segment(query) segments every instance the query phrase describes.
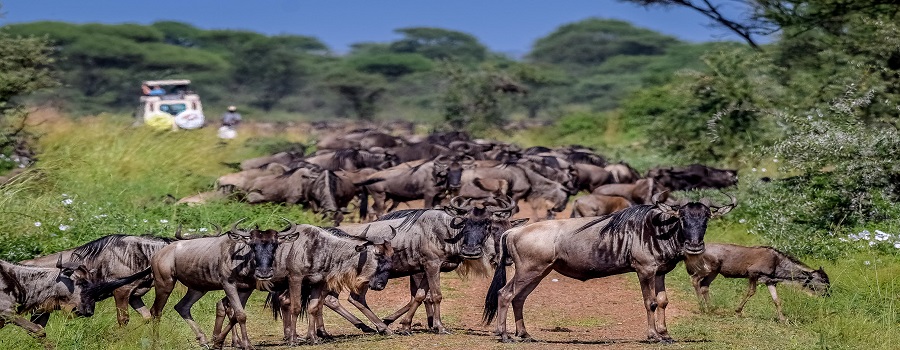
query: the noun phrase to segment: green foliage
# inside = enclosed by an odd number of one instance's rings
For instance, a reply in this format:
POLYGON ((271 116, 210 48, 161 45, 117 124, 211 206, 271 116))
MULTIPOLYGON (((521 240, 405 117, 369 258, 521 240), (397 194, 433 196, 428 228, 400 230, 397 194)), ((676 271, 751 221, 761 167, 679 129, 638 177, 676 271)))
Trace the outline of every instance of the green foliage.
POLYGON ((442 76, 446 79, 441 100, 441 108, 448 125, 454 130, 466 130, 476 135, 481 134, 492 128, 502 125, 506 118, 506 113, 511 102, 510 95, 516 93, 515 88, 521 89, 519 83, 507 72, 490 65, 482 65, 476 68, 469 68, 460 64, 445 61, 439 68, 442 76))
POLYGON ((529 57, 533 61, 559 65, 574 71, 582 71, 586 68, 601 64, 610 58, 619 55, 639 56, 644 55, 658 55, 663 54, 668 46, 678 42, 676 39, 646 29, 634 27, 629 22, 592 18, 562 26, 547 36, 537 40, 529 57))
POLYGON ((253 104, 268 112, 282 99, 300 88, 303 83, 303 78, 307 75, 308 65, 303 59, 302 54, 296 53, 294 48, 286 47, 280 44, 280 40, 262 39, 247 42, 234 53, 232 59, 234 66, 233 78, 240 90, 256 97, 253 104))
POLYGON ((371 120, 374 116, 380 100, 386 90, 386 81, 382 76, 360 72, 352 68, 340 66, 324 77, 324 84, 329 88, 340 96, 342 100, 355 115, 358 119, 371 120))
POLYGON ((423 56, 418 54, 392 53, 383 53, 379 54, 355 55, 347 58, 347 64, 359 71, 372 74, 379 74, 389 78, 397 78, 409 74, 431 70, 433 65, 431 61, 423 56))
POLYGON ((442 60, 447 59, 465 62, 479 62, 485 59, 487 55, 487 48, 480 43, 476 37, 466 33, 439 28, 423 27, 411 27, 394 30, 396 33, 403 34, 403 38, 390 44, 390 49, 395 52, 402 53, 416 53, 433 60, 442 60))

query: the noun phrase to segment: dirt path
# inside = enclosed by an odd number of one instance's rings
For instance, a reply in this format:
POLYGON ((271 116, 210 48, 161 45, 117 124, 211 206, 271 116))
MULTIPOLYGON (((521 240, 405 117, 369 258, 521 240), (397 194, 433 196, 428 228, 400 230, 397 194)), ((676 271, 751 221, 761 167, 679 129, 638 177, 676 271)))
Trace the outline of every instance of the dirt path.
MULTIPOLYGON (((499 344, 492 333, 494 325, 482 325, 481 319, 484 297, 490 283, 490 277, 471 277, 464 279, 453 273, 445 273, 442 277, 444 299, 442 305, 443 321, 454 333, 450 335, 437 335, 426 332, 424 308, 419 309, 414 320, 414 329, 417 333, 409 337, 363 335, 344 320, 328 309, 325 313, 327 330, 338 337, 335 341, 324 344, 322 348, 402 349, 578 349, 599 347, 621 349, 655 349, 662 345, 646 343, 646 318, 639 287, 633 273, 582 282, 562 276, 554 272, 547 276, 529 297, 525 305, 525 321, 530 334, 539 341, 533 343, 499 344)), ((380 315, 390 314, 408 301, 408 279, 391 280, 385 291, 368 293, 369 305, 380 315)), ((255 336, 254 342, 264 347, 281 348, 281 335, 280 322, 275 324, 267 313, 262 320, 251 320, 252 324, 271 323, 272 327, 252 327, 263 332, 255 336)), ((670 302, 667 313, 669 322, 688 314, 679 307, 692 300, 669 289, 670 302)), ((526 217, 531 214, 526 204, 516 217, 526 217)), ((514 332, 514 324, 510 310, 508 326, 514 332)), ((305 332, 305 320, 297 332, 305 332)), ((561 217, 568 217, 567 209, 561 217)))

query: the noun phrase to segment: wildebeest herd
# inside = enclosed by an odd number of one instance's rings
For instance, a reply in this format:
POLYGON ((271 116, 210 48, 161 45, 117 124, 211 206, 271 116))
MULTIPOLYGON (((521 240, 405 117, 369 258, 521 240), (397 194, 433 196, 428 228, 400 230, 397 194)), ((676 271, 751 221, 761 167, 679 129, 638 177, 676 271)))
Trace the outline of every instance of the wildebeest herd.
POLYGON ((830 282, 824 271, 811 269, 790 256, 767 247, 746 247, 703 243, 708 221, 731 211, 738 203, 731 195, 726 205, 669 198, 670 191, 728 187, 737 183, 737 172, 698 165, 651 169, 644 178, 626 163, 611 163, 587 147, 527 148, 491 140, 472 140, 463 132, 437 133, 416 140, 404 139, 376 130, 359 130, 320 140, 317 153, 285 152, 241 162, 241 171, 218 178, 216 191, 250 203, 275 202, 303 205, 333 221, 334 228, 287 222, 285 230, 241 228, 241 220, 210 236, 185 236, 179 226, 174 239, 144 236, 109 235, 76 248, 15 264, 3 262, 0 268, 0 326, 10 321, 41 338, 51 310, 73 306, 79 316, 91 316, 95 302, 113 295, 120 325, 128 323, 129 305, 147 319, 158 320, 177 281, 188 287, 186 295, 173 307, 190 326, 200 344, 221 348, 230 332, 233 346, 250 348, 244 308, 253 290, 268 291, 267 303, 282 320, 286 344, 317 343, 329 338, 322 316, 324 307, 331 308, 363 332, 411 334, 413 314, 424 303, 431 331, 444 334, 450 330, 441 317, 441 272, 495 271, 484 302, 484 321, 497 321, 496 332, 502 342, 514 340, 506 330, 506 310, 512 304, 517 338, 529 341, 522 309, 529 294, 552 270, 580 281, 636 271, 647 314, 647 337, 653 341, 670 342, 664 315, 668 303, 664 276, 684 260, 702 304, 708 300, 708 286, 717 275, 748 278, 751 285, 738 313, 761 281, 769 287, 780 319, 784 317, 774 287, 777 282, 796 282, 813 293, 826 294, 830 282), (410 301, 391 315, 380 317, 366 303, 367 290, 383 290, 391 278, 409 277, 410 301), (192 317, 191 308, 205 293, 222 289, 226 296, 217 303, 215 324, 211 340, 192 317), (340 304, 339 295, 349 291, 348 301, 362 312, 370 323, 358 319, 340 304), (571 219, 552 220, 580 190, 589 194, 574 200, 571 219), (531 205, 533 223, 512 218, 523 201, 531 205), (343 224, 351 202, 356 202, 359 223, 343 224), (395 210, 400 203, 424 200, 424 209, 395 210), (148 310, 140 297, 155 287, 154 305, 148 310), (305 313, 308 324, 304 337, 297 333, 297 322, 305 313), (506 276, 509 265, 515 272, 508 282, 506 276), (18 316, 31 311, 31 320, 18 316))

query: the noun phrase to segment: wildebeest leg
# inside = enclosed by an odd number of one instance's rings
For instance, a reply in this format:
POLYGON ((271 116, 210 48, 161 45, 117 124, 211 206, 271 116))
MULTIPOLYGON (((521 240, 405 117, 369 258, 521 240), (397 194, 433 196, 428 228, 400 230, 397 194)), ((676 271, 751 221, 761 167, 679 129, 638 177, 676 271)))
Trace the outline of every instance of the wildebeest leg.
POLYGON ((656 315, 656 328, 658 333, 661 337, 663 342, 673 342, 672 338, 668 334, 666 322, 666 308, 668 304, 668 301, 665 284, 665 274, 655 276, 655 287, 657 304, 656 315))
POLYGON ((497 325, 496 334, 500 336, 500 342, 510 342, 514 340, 508 335, 506 323, 509 305, 512 303, 516 329, 516 335, 527 341, 532 340, 525 327, 523 309, 524 303, 528 296, 540 282, 550 271, 549 266, 534 267, 516 266, 515 272, 511 279, 501 289, 498 294, 497 325))
POLYGON ((776 283, 772 282, 768 282, 770 283, 766 283, 774 303, 776 307, 776 311, 778 319, 782 322, 786 322, 787 320, 782 311, 782 305, 781 301, 778 297, 776 289, 776 283))
POLYGON ((6 322, 14 324, 26 330, 32 336, 36 338, 43 339, 47 336, 46 335, 43 327, 20 316, 7 312, 0 312, 0 325, 6 322))
POLYGON ((241 295, 234 284, 230 283, 224 283, 223 288, 233 313, 229 323, 221 333, 216 335, 214 343, 214 348, 220 348, 223 346, 225 336, 231 331, 236 323, 240 326, 242 342, 241 347, 248 350, 250 347, 249 337, 246 328, 246 314, 243 307, 241 299, 241 295))
POLYGON ((735 311, 737 315, 742 316, 742 311, 746 303, 749 299, 751 297, 755 294, 757 286, 758 278, 755 276, 750 276, 748 280, 748 289, 746 294, 735 311))
POLYGON ((155 297, 153 305, 151 309, 151 314, 154 319, 159 320, 161 317, 162 312, 175 285, 175 279, 166 271, 154 271, 154 277, 155 297))
POLYGON ((401 308, 389 316, 383 318, 383 322, 387 325, 389 325, 405 314, 409 311, 413 303, 418 291, 424 277, 424 273, 419 273, 410 276, 409 284, 410 294, 410 301, 405 305, 401 308))
MULTIPOLYGON (((434 306, 433 327, 431 328, 435 333, 442 334, 451 334, 444 326, 441 319, 440 305, 442 300, 442 294, 440 288, 440 272, 441 262, 428 262, 425 267, 426 280, 429 292, 434 306)), ((411 321, 413 314, 411 311, 408 317, 411 321)))
POLYGON ((129 300, 131 293, 131 286, 124 286, 113 290, 113 296, 116 307, 117 319, 118 325, 123 326, 127 325, 129 321, 128 309, 129 305, 129 300))
MULTIPOLYGON (((377 331, 379 334, 386 335, 391 335, 392 331, 387 326, 368 306, 365 298, 368 288, 364 288, 358 293, 351 293, 348 301, 356 307, 371 321, 376 325, 377 331)), ((361 323, 364 327, 372 331, 376 331, 366 325, 361 323)), ((356 326, 365 332, 367 331, 359 326, 356 326)))
POLYGON ((699 293, 702 298, 702 302, 705 306, 707 311, 709 311, 710 307, 709 287, 718 274, 717 273, 713 273, 704 277, 699 281, 699 293))
MULTIPOLYGON (((376 331, 370 327, 346 309, 339 301, 339 294, 331 290, 325 298, 324 302, 327 307, 334 311, 347 320, 357 328, 366 333, 375 333, 376 331)), ((319 328, 320 333, 325 333, 324 328, 319 328)))
POLYGON ((323 283, 318 283, 311 286, 309 301, 309 305, 307 310, 308 314, 308 319, 307 344, 317 344, 321 343, 321 339, 317 336, 316 331, 318 321, 322 318, 322 307, 324 303, 324 298, 323 294, 324 288, 323 283))
POLYGON ((413 286, 412 275, 410 289, 413 294, 409 303, 405 306, 396 312, 391 316, 398 315, 403 315, 403 317, 400 321, 400 327, 396 334, 405 335, 411 335, 411 326, 414 315, 414 310, 418 308, 418 305, 424 301, 428 292, 428 284, 424 282, 424 273, 422 275, 423 280, 419 280, 414 288, 413 286))
POLYGON ((382 216, 385 212, 386 196, 385 192, 379 191, 372 191, 370 193, 373 200, 372 210, 376 218, 382 216))
MULTIPOLYGON (((287 344, 290 346, 298 345, 300 340, 297 334, 296 328, 298 319, 301 312, 302 295, 301 291, 303 282, 303 276, 290 275, 289 280, 290 310, 290 324, 288 328, 290 332, 287 336, 287 344)), ((282 316, 285 317, 284 313, 282 316)))
POLYGON ((647 332, 647 336, 649 340, 666 341, 659 333, 656 326, 655 313, 658 307, 656 288, 656 278, 655 271, 639 271, 638 275, 647 316, 647 321, 648 325, 647 332))
POLYGON ((193 289, 188 289, 187 293, 184 296, 175 306, 174 308, 179 314, 189 325, 195 334, 196 338, 201 345, 206 345, 208 341, 205 335, 198 324, 193 319, 190 311, 193 304, 201 298, 206 292, 193 289))
POLYGON ((141 297, 146 294, 150 290, 149 286, 147 287, 139 287, 132 290, 129 299, 129 305, 136 311, 145 319, 151 319, 151 314, 141 297))

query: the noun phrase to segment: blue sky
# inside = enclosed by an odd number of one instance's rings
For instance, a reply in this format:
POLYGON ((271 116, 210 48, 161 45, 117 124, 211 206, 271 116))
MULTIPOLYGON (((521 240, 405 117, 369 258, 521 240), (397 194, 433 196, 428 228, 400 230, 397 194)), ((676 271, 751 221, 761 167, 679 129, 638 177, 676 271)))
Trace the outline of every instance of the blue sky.
MULTIPOLYGON (((350 44, 358 42, 383 42, 397 39, 394 29, 413 26, 430 26, 458 30, 475 35, 492 50, 518 56, 528 52, 533 42, 561 25, 591 17, 620 19, 691 42, 740 39, 723 29, 710 27, 709 20, 689 10, 677 8, 666 9, 656 8, 651 9, 611 0, 464 0, 442 1, 418 0, 244 0, 152 0, 148 1, 118 0, 0 0, 3 14, 0 24, 46 20, 54 20, 81 23, 120 23, 127 22, 147 24, 160 20, 172 20, 186 22, 204 29, 244 29, 270 34, 299 34, 317 37, 338 52, 346 52, 350 44)), ((727 12, 738 13, 740 9, 732 8, 727 12)))

